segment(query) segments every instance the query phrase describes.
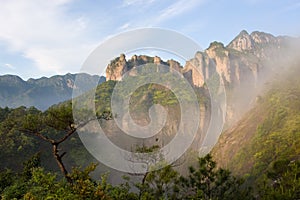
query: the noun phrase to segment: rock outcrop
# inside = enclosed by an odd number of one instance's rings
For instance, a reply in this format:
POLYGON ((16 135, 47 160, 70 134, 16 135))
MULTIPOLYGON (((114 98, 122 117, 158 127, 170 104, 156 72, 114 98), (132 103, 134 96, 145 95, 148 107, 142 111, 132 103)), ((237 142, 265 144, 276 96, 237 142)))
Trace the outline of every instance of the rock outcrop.
MULTIPOLYGON (((169 60, 165 62, 158 56, 152 57, 143 55, 139 56, 135 55, 127 61, 124 54, 122 54, 108 65, 106 71, 106 76, 107 80, 121 80, 123 75, 135 67, 148 63, 168 65, 171 70, 176 70, 181 73, 196 87, 202 87, 207 80, 213 78, 220 78, 220 84, 231 87, 235 87, 245 83, 251 83, 254 87, 259 79, 259 72, 264 64, 264 62, 278 54, 278 51, 284 46, 286 39, 285 37, 276 37, 270 34, 256 31, 249 34, 243 29, 226 47, 221 42, 212 42, 208 48, 202 52, 197 52, 194 58, 186 62, 183 68, 177 61, 169 60)), ((134 75, 133 71, 130 75, 134 75)))
POLYGON ((240 86, 240 84, 250 83, 255 86, 259 80, 260 70, 265 67, 265 63, 270 60, 279 56, 286 45, 287 38, 283 37, 276 37, 270 34, 256 31, 251 33, 250 35, 245 31, 241 31, 241 33, 225 47, 221 42, 213 42, 205 51, 196 53, 194 58, 187 62, 183 70, 183 71, 186 76, 194 85, 199 87, 203 86, 206 81, 207 80, 217 75, 225 86, 236 87, 240 86), (191 67, 196 65, 198 73, 196 73, 191 67))
POLYGON ((136 72, 135 70, 131 70, 139 66, 149 63, 153 63, 159 65, 165 65, 169 66, 170 70, 176 70, 179 72, 181 72, 182 67, 179 62, 176 61, 171 59, 165 62, 159 57, 158 56, 152 57, 144 55, 136 56, 138 55, 134 55, 128 60, 127 61, 124 54, 121 54, 120 56, 113 60, 111 62, 107 67, 106 70, 106 80, 114 80, 118 81, 122 80, 122 76, 126 73, 128 72, 130 76, 135 76, 136 72))
POLYGON ((243 108, 245 112, 255 97, 256 90, 265 80, 266 71, 273 71, 272 67, 277 65, 276 60, 283 56, 288 42, 291 38, 282 36, 276 37, 271 34, 255 31, 250 34, 243 30, 226 46, 219 42, 212 42, 206 50, 197 52, 193 58, 187 61, 183 68, 177 61, 169 60, 165 62, 157 56, 151 57, 142 55, 138 56, 134 55, 127 62, 124 54, 112 61, 108 66, 106 72, 106 76, 107 80, 121 80, 123 75, 130 70, 129 75, 135 76, 133 68, 148 63, 168 65, 171 70, 176 70, 181 73, 194 87, 203 87, 208 80, 213 86, 215 91, 219 91, 221 86, 225 86, 229 95, 227 106, 227 114, 229 121, 236 121, 243 113, 243 108), (245 101, 237 101, 238 98, 245 99, 245 101))

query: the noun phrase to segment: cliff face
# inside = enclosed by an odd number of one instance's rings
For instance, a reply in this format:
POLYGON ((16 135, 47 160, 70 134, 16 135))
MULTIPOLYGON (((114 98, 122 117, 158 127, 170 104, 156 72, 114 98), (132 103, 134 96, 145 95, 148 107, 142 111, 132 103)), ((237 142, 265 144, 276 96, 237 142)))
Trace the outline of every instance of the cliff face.
POLYGON ((191 79, 196 86, 203 86, 204 82, 212 76, 216 72, 225 84, 235 87, 251 79, 254 86, 257 82, 259 77, 259 70, 264 67, 265 62, 278 54, 285 44, 285 39, 281 37, 275 37, 270 34, 255 31, 249 35, 246 31, 243 31, 225 47, 222 43, 216 42, 211 43, 209 47, 203 52, 197 52, 194 58, 184 66, 188 68, 183 70, 186 72, 189 71, 190 65, 191 63, 198 67, 200 74, 190 73, 194 74, 191 79))
POLYGON ((191 60, 186 63, 182 71, 185 77, 194 85, 198 87, 203 87, 206 82, 211 80, 220 86, 224 85, 227 93, 227 125, 229 126, 239 119, 250 107, 259 91, 261 86, 268 80, 267 75, 271 74, 270 72, 275 71, 273 66, 278 66, 278 61, 282 60, 287 53, 288 42, 289 38, 287 37, 274 37, 273 35, 256 31, 250 34, 245 31, 243 31, 226 46, 218 42, 214 42, 205 50, 201 52, 197 52, 191 60), (215 79, 220 79, 217 83, 215 79), (192 67, 196 66, 197 70, 192 67))
POLYGON ((111 62, 107 67, 106 70, 106 80, 114 80, 118 81, 122 80, 122 76, 126 73, 128 72, 130 75, 134 76, 135 74, 134 70, 130 71, 130 70, 142 65, 149 63, 153 63, 159 65, 159 64, 166 65, 170 67, 170 70, 176 70, 180 72, 181 72, 182 67, 179 62, 178 62, 174 60, 169 60, 165 62, 159 57, 157 56, 153 57, 142 55, 139 56, 135 55, 132 56, 131 59, 127 60, 124 54, 121 54, 120 56, 113 60, 111 62))
MULTIPOLYGON (((266 74, 273 70, 272 67, 278 64, 276 62, 280 57, 284 57, 287 44, 290 38, 286 37, 276 37, 270 34, 256 31, 250 34, 243 30, 226 46, 219 42, 212 42, 206 50, 197 52, 193 58, 187 61, 182 68, 178 62, 173 60, 169 60, 165 62, 159 57, 139 56, 134 55, 127 61, 124 54, 114 60, 107 66, 106 75, 107 80, 121 80, 123 74, 140 65, 148 63, 162 64, 170 66, 170 70, 176 70, 181 73, 190 83, 196 87, 204 87, 205 83, 211 80, 216 88, 221 86, 225 86, 228 98, 227 99, 227 120, 233 122, 240 118, 254 100, 260 85, 266 81, 266 74), (244 99, 242 102, 236 99, 244 99)), ((133 69, 130 75, 135 75, 133 69)))
POLYGON ((148 63, 161 64, 167 65, 171 68, 180 72, 195 86, 202 87, 206 81, 217 74, 220 78, 223 84, 232 87, 242 84, 247 81, 251 80, 253 85, 257 83, 259 76, 259 71, 263 66, 265 61, 269 60, 273 57, 277 55, 279 50, 285 45, 285 37, 274 37, 273 35, 256 31, 249 34, 243 30, 240 34, 229 43, 226 47, 220 42, 213 42, 207 49, 202 52, 197 52, 194 58, 186 62, 184 67, 182 68, 178 62, 173 60, 163 61, 157 56, 153 57, 145 56, 144 55, 138 56, 135 55, 127 61, 124 54, 122 54, 114 60, 107 66, 106 75, 107 80, 122 80, 122 75, 134 68, 134 67, 148 63))

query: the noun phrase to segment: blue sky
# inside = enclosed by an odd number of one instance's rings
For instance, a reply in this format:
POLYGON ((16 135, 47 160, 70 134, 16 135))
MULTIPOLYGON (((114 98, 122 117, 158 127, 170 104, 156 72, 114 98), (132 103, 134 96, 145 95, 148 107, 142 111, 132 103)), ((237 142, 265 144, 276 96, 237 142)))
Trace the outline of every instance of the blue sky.
POLYGON ((228 44, 243 28, 249 32, 258 30, 270 33, 274 35, 288 35, 298 37, 300 32, 300 0, 235 0, 231 1, 219 0, 140 0, 112 0, 108 1, 102 0, 56 0, 50 1, 28 0, 24 1, 14 0, 0 0, 0 75, 7 74, 16 74, 25 79, 32 77, 50 76, 56 74, 74 73, 79 71, 81 66, 90 53, 103 41, 121 32, 143 27, 156 27, 174 30, 193 39, 204 49, 213 41, 219 41, 228 44))

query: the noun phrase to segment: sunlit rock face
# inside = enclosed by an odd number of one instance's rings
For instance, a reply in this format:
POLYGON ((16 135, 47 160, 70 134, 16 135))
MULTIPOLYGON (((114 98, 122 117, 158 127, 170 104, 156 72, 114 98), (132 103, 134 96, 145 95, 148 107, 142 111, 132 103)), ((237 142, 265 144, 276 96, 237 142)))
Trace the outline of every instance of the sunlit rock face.
POLYGON ((173 60, 163 61, 160 57, 156 56, 152 57, 143 55, 137 56, 136 54, 127 60, 124 54, 111 61, 111 63, 107 66, 106 75, 107 80, 122 80, 122 76, 128 71, 130 76, 136 76, 136 70, 131 70, 140 65, 148 63, 153 63, 159 65, 165 65, 169 66, 170 71, 175 70, 182 74, 194 87, 203 88, 208 81, 214 87, 225 87, 228 97, 228 121, 235 121, 240 117, 249 106, 255 97, 260 86, 267 80, 266 75, 271 71, 277 71, 272 67, 277 65, 277 60, 285 56, 288 42, 292 38, 281 36, 276 37, 267 33, 255 31, 250 34, 243 30, 226 46, 219 42, 212 42, 208 48, 203 51, 196 52, 194 57, 184 63, 182 68, 179 62, 173 60), (240 97, 247 100, 239 101, 240 97))
POLYGON ((118 81, 122 80, 122 76, 126 73, 127 73, 128 71, 129 75, 135 76, 136 74, 134 70, 131 70, 139 66, 149 63, 153 63, 157 65, 164 65, 169 66, 170 70, 175 70, 179 72, 181 72, 182 67, 179 62, 178 62, 174 60, 163 61, 160 57, 156 56, 153 57, 144 55, 139 55, 141 56, 134 55, 128 60, 126 60, 125 54, 121 54, 120 56, 113 60, 111 62, 107 67, 106 70, 106 79, 109 80, 114 80, 118 81))

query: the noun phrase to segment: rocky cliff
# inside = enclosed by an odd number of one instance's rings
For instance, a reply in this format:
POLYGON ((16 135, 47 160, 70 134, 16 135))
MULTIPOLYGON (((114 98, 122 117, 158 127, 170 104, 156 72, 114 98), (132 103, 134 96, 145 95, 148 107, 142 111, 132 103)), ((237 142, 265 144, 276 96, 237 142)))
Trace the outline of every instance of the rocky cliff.
POLYGON ((134 70, 131 70, 139 66, 149 63, 159 64, 166 65, 170 67, 170 69, 176 70, 180 72, 182 68, 182 67, 178 61, 172 60, 164 61, 159 57, 158 56, 152 57, 144 55, 136 56, 138 55, 134 55, 130 58, 132 59, 126 60, 125 54, 121 54, 120 56, 113 60, 111 62, 107 67, 106 70, 106 80, 114 80, 119 81, 121 80, 123 75, 128 72, 130 75, 134 76, 135 74, 134 70))
POLYGON ((167 65, 183 74, 194 86, 201 87, 204 85, 205 81, 209 79, 217 73, 224 85, 236 86, 242 83, 251 81, 254 86, 257 82, 259 77, 259 72, 264 66, 266 60, 269 60, 278 54, 286 45, 287 38, 283 37, 276 37, 270 34, 256 31, 249 34, 244 29, 225 47, 221 42, 212 42, 208 48, 201 52, 196 52, 195 57, 185 63, 185 67, 181 67, 177 61, 169 60, 165 62, 159 57, 152 57, 143 55, 139 56, 134 55, 127 61, 124 54, 111 61, 106 70, 106 76, 107 80, 122 80, 122 75, 134 68, 134 67, 148 63, 161 64, 167 65))
MULTIPOLYGON (((255 86, 259 78, 259 71, 265 67, 265 62, 277 56, 286 46, 287 38, 283 37, 274 37, 273 35, 256 31, 249 34, 244 30, 225 47, 222 43, 216 42, 211 43, 209 47, 204 52, 197 52, 194 58, 187 62, 185 67, 189 68, 190 64, 197 66, 200 74, 191 73, 193 82, 196 86, 202 86, 206 80, 212 77, 215 72, 216 72, 225 84, 234 87, 249 81, 255 86)), ((188 71, 188 69, 184 69, 184 71, 188 71)))
POLYGON ((149 63, 162 64, 167 65, 183 74, 190 83, 196 87, 203 87, 207 81, 211 80, 216 87, 225 86, 228 98, 227 116, 229 121, 236 121, 249 107, 256 97, 258 88, 267 80, 266 75, 273 70, 272 67, 278 64, 277 61, 284 56, 288 46, 288 41, 292 38, 279 36, 277 37, 267 33, 255 31, 250 34, 243 29, 227 46, 219 42, 212 42, 208 48, 203 51, 196 52, 194 57, 185 63, 183 68, 178 62, 171 60, 164 62, 159 57, 139 56, 134 55, 127 61, 124 54, 114 60, 107 66, 106 75, 107 80, 121 80, 123 75, 127 72, 134 76, 134 70, 129 71, 139 65, 149 63))

